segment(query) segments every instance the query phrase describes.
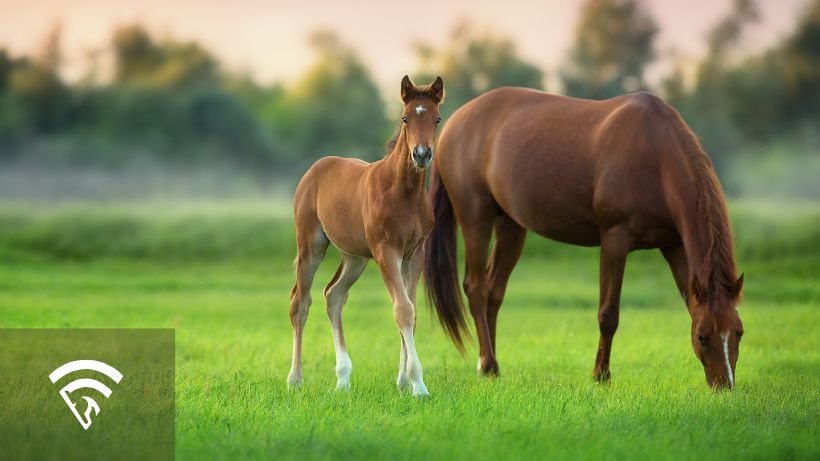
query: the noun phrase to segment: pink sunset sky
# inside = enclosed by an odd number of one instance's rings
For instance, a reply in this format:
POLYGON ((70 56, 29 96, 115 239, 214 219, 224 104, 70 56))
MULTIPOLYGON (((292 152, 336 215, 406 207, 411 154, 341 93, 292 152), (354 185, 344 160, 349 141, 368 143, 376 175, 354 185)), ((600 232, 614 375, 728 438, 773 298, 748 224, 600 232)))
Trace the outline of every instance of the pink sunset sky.
MULTIPOLYGON (((260 82, 291 81, 300 75, 314 58, 306 40, 310 32, 320 28, 332 30, 356 50, 382 87, 387 87, 417 66, 412 44, 418 41, 441 45, 459 19, 468 19, 480 30, 486 30, 514 39, 521 57, 539 65, 552 75, 567 55, 583 0, 436 1, 432 0, 397 1, 329 0, 269 1, 247 0, 222 1, 200 0, 68 0, 56 1, 38 0, 16 1, 0 0, 0 46, 10 49, 14 54, 29 53, 38 48, 44 37, 58 20, 62 23, 65 73, 69 78, 79 75, 87 64, 86 56, 90 50, 103 48, 116 26, 137 21, 144 24, 153 32, 184 40, 196 40, 214 52, 228 69, 248 72, 260 82)), ((685 60, 703 56, 705 33, 731 10, 732 0, 647 0, 646 5, 661 28, 657 43, 662 56, 674 47, 685 60)), ((744 48, 749 53, 773 44, 792 29, 805 4, 805 0, 760 0, 761 21, 750 29, 744 48)), ((662 59, 650 72, 650 79, 665 65, 662 59)))

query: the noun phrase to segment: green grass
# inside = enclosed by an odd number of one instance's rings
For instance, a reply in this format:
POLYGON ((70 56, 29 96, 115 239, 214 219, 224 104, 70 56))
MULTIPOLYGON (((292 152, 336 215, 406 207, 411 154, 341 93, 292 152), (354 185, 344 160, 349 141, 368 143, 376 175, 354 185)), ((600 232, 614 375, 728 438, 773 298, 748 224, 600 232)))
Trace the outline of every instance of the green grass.
POLYGON ((820 205, 757 203, 732 203, 740 267, 746 274, 745 299, 739 310, 746 330, 737 367, 737 387, 734 392, 712 393, 689 344, 689 319, 661 256, 656 251, 631 254, 624 286, 620 327, 612 352, 613 382, 598 386, 590 378, 597 342, 597 250, 554 244, 530 235, 524 257, 512 277, 499 323, 498 348, 502 377, 484 380, 475 375, 476 347, 464 359, 455 351, 424 304, 420 301, 417 347, 432 398, 419 401, 395 391, 399 341, 387 294, 373 264, 352 290, 345 311, 345 330, 354 368, 350 393, 334 393, 334 353, 321 290, 338 264, 338 253, 330 252, 316 279, 313 309, 305 331, 304 389, 290 393, 284 384, 290 363, 291 336, 287 300, 292 282, 292 228, 287 207, 279 205, 67 206, 36 207, 16 204, 0 205, 0 321, 4 327, 172 327, 177 329, 177 459, 317 459, 338 458, 409 459, 817 459, 820 455, 820 337, 817 333, 820 298, 819 271, 820 205))

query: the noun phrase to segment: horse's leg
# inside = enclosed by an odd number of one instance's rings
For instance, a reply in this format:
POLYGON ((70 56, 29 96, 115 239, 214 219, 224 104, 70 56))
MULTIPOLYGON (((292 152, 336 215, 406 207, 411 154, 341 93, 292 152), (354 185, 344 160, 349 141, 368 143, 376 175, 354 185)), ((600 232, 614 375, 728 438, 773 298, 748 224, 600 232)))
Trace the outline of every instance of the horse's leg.
POLYGON ((402 276, 402 259, 400 254, 397 250, 387 247, 381 247, 374 250, 374 258, 378 264, 384 281, 393 302, 393 309, 394 319, 398 327, 406 353, 406 369, 413 395, 418 396, 425 396, 429 394, 423 380, 423 373, 421 364, 416 352, 414 342, 414 332, 416 316, 415 307, 410 298, 402 276))
POLYGON ((488 271, 489 292, 488 296, 487 319, 493 352, 497 354, 496 343, 496 330, 497 316, 503 300, 509 278, 521 254, 526 237, 526 230, 520 226, 509 217, 505 216, 496 219, 495 226, 495 233, 496 237, 488 271))
POLYGON ((602 232, 601 237, 600 280, 600 296, 598 316, 600 335, 599 345, 593 375, 597 381, 608 381, 611 375, 609 366, 612 341, 618 325, 620 296, 627 256, 630 250, 631 240, 627 231, 619 227, 614 227, 602 232))
POLYGON ((479 358, 477 366, 479 373, 486 375, 497 375, 499 370, 491 338, 487 315, 488 288, 487 279, 487 254, 494 217, 487 217, 483 219, 477 219, 462 223, 462 229, 465 245, 465 264, 466 268, 463 287, 468 299, 468 304, 476 326, 476 332, 479 342, 479 358))
MULTIPOLYGON (((402 265, 402 279, 411 303, 416 307, 416 296, 417 288, 423 265, 424 257, 424 248, 422 245, 410 261, 404 261, 402 265)), ((397 380, 397 387, 402 390, 410 386, 410 381, 407 363, 407 353, 406 344, 402 336, 400 339, 400 361, 397 380)))
POLYGON ((686 304, 687 299, 688 281, 688 265, 684 247, 680 245, 673 247, 665 248, 661 250, 664 257, 668 263, 672 272, 674 279, 681 296, 686 304))
POLYGON ((337 390, 349 390, 349 380, 352 369, 352 363, 346 349, 342 321, 342 311, 347 298, 350 287, 358 280, 367 265, 368 259, 343 253, 340 265, 332 280, 326 287, 324 292, 327 304, 327 311, 334 340, 336 359, 337 390))
POLYGON ((301 358, 303 330, 311 303, 310 291, 315 273, 325 254, 329 242, 318 222, 309 222, 302 226, 297 221, 297 257, 295 262, 296 282, 291 293, 291 299, 290 316, 293 329, 293 347, 292 364, 287 381, 290 387, 299 387, 302 382, 302 373, 301 358))

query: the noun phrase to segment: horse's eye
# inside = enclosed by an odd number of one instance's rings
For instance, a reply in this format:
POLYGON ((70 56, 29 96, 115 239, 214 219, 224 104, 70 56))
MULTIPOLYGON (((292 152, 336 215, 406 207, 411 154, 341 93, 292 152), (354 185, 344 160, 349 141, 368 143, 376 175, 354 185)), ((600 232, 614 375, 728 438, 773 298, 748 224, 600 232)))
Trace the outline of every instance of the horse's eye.
POLYGON ((437 125, 441 122, 441 117, 436 117, 435 122, 436 126, 437 125))
POLYGON ((702 346, 706 346, 708 344, 708 340, 709 340, 708 336, 702 335, 698 335, 697 339, 702 346))
POLYGON ((402 120, 403 124, 405 124, 405 126, 408 122, 408 120, 407 116, 403 116, 401 120, 402 120))
POLYGON ((739 342, 742 338, 744 333, 743 331, 739 331, 735 333, 739 342))

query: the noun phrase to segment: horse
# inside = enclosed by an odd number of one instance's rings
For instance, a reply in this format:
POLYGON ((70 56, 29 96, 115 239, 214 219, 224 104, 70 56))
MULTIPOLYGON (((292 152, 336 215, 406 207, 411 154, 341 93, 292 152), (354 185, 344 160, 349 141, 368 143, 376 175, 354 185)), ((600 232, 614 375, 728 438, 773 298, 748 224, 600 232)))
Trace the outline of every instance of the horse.
POLYGON ((439 77, 431 84, 417 88, 406 75, 401 81, 402 122, 397 133, 388 145, 391 149, 383 159, 370 163, 357 159, 325 157, 313 164, 299 182, 294 197, 297 255, 295 262, 296 282, 291 293, 290 316, 293 332, 292 366, 287 379, 289 387, 298 388, 302 382, 301 352, 303 331, 311 302, 310 290, 315 273, 330 242, 341 251, 341 262, 335 274, 324 290, 336 354, 337 390, 349 390, 352 364, 346 348, 342 323, 342 311, 350 288, 361 275, 370 259, 375 260, 393 303, 393 315, 400 333, 400 359, 397 385, 400 391, 410 388, 414 396, 430 395, 423 380, 423 370, 414 345, 416 291, 424 261, 424 243, 433 225, 433 213, 426 190, 426 169, 433 157, 436 128, 441 120, 439 108, 444 93, 443 80, 439 77))
POLYGON ((703 366, 708 384, 717 389, 732 388, 743 326, 736 308, 740 300, 744 276, 737 276, 731 228, 721 187, 710 160, 692 131, 674 108, 652 94, 641 92, 599 101, 570 98, 529 89, 508 87, 491 90, 460 107, 447 122, 438 140, 438 152, 432 168, 430 194, 436 220, 426 245, 425 282, 428 297, 447 333, 463 353, 463 338, 468 336, 456 267, 457 226, 461 228, 465 249, 465 272, 463 284, 479 343, 478 373, 497 376, 496 341, 497 318, 511 273, 522 252, 527 231, 564 243, 585 246, 600 246, 599 342, 592 377, 604 383, 610 380, 610 351, 619 320, 620 296, 627 255, 637 249, 661 249, 691 317, 692 348, 703 366), (494 230, 495 240, 488 266, 488 248, 494 230))

